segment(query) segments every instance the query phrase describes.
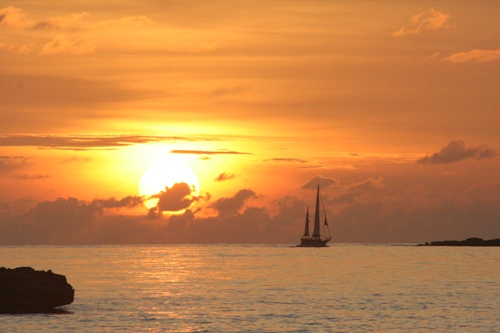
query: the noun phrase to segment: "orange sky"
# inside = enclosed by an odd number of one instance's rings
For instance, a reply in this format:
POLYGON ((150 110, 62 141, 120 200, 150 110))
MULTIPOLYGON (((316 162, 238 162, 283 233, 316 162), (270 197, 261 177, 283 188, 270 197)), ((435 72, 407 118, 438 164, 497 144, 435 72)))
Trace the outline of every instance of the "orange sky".
POLYGON ((309 187, 320 182, 335 242, 419 242, 475 236, 485 238, 500 237, 499 125, 500 121, 500 8, 496 1, 420 1, 416 3, 352 1, 179 1, 26 1, 0 1, 0 244, 131 243, 296 243, 301 236, 306 205, 312 205, 315 193, 309 187), (148 168, 167 157, 186 165, 199 177, 201 194, 197 203, 182 216, 150 215, 137 197, 140 177, 148 168))

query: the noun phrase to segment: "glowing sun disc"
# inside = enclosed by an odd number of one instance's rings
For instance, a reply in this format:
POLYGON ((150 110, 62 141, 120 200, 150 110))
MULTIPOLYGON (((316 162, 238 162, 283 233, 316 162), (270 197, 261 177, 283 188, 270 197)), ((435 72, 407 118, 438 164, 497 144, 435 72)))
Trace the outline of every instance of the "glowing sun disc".
MULTIPOLYGON (((175 161, 170 160, 166 160, 158 163, 149 168, 142 176, 139 182, 139 195, 145 198, 144 205, 149 209, 157 207, 160 199, 158 198, 150 198, 153 196, 157 196, 167 188, 172 188, 174 184, 183 183, 187 184, 191 190, 190 197, 198 197, 200 192, 198 179, 194 173, 186 166, 175 161)), ((189 205, 177 211, 164 211, 167 213, 176 213, 180 212, 181 213, 190 208, 194 205, 195 201, 192 201, 189 205)))

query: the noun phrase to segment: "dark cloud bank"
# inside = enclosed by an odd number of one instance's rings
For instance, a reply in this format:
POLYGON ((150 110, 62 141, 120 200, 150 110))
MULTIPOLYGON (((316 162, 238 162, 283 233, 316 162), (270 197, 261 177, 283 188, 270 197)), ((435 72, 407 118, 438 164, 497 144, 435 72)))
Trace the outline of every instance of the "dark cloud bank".
MULTIPOLYGON (((87 202, 72 198, 61 198, 54 201, 41 202, 25 213, 15 213, 8 204, 0 203, 0 245, 47 244, 158 244, 191 243, 250 243, 295 244, 301 236, 307 203, 296 197, 285 197, 275 200, 269 209, 258 205, 260 196, 250 189, 240 189, 232 197, 213 199, 208 194, 202 198, 189 198, 185 188, 179 187, 165 196, 172 196, 177 193, 177 203, 183 207, 195 199, 199 202, 193 207, 194 211, 188 210, 181 215, 161 215, 158 211, 140 216, 127 215, 126 210, 142 204, 142 198, 131 196, 120 199, 97 199, 87 202)), ((330 178, 333 192, 326 189, 323 194, 334 242, 385 243, 413 243, 443 239, 460 239, 472 236, 485 238, 498 237, 500 233, 500 207, 493 201, 471 200, 465 203, 444 199, 442 201, 417 205, 414 199, 401 195, 390 195, 384 186, 384 180, 380 177, 341 186, 330 178)), ((500 189, 500 183, 485 186, 488 196, 500 189)), ((164 202, 160 201, 157 210, 178 209, 164 202)), ((308 197, 314 195, 314 190, 305 190, 308 197)))
POLYGON ((464 141, 458 140, 456 141, 451 141, 447 146, 442 148, 440 151, 429 156, 428 155, 418 160, 417 159, 417 163, 424 164, 446 164, 450 163, 459 162, 463 160, 470 159, 480 160, 485 159, 492 158, 496 156, 496 152, 492 149, 485 146, 471 147, 466 147, 464 141))

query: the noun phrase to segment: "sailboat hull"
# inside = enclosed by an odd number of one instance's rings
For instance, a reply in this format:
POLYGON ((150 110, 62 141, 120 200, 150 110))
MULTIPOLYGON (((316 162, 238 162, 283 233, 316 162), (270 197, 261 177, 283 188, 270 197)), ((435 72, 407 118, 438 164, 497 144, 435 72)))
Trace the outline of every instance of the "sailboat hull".
POLYGON ((325 239, 315 238, 307 238, 303 237, 305 238, 301 238, 301 242, 300 245, 296 245, 299 247, 325 247, 329 246, 326 244, 332 239, 330 238, 325 239))

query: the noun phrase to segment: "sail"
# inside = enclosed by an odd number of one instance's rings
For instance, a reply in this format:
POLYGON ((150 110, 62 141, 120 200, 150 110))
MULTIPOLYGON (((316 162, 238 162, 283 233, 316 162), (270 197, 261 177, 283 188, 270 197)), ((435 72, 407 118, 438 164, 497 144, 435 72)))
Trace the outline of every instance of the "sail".
POLYGON ((316 206, 315 211, 314 230, 312 237, 320 237, 320 202, 319 189, 319 185, 318 183, 317 191, 316 206))
POLYGON ((312 236, 309 236, 309 207, 307 207, 306 213, 305 230, 300 245, 296 245, 299 247, 328 247, 327 243, 332 239, 329 232, 328 223, 326 219, 326 214, 323 202, 320 195, 319 185, 318 184, 317 192, 315 212, 314 225, 314 230, 312 236), (324 226, 327 231, 327 237, 322 240, 320 233, 320 199, 323 210, 324 218, 324 226))
POLYGON ((307 208, 306 214, 305 229, 303 237, 304 235, 304 237, 308 237, 309 235, 309 221, 308 206, 307 208))

